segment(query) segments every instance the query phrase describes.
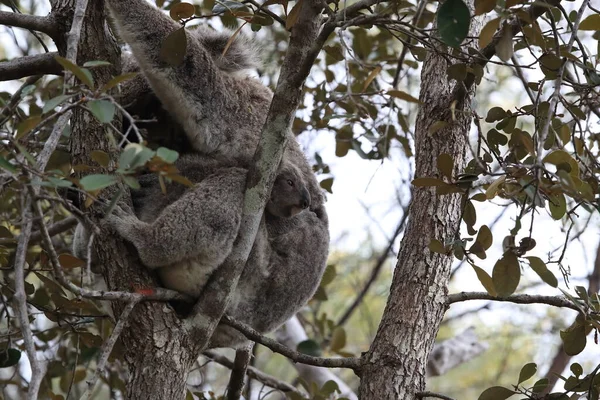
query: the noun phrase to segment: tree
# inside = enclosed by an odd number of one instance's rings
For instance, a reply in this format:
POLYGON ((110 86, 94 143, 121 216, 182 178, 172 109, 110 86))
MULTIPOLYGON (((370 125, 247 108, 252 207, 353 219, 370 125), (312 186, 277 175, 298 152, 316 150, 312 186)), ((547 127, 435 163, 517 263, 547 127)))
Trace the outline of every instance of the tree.
MULTIPOLYGON (((588 334, 599 327, 596 273, 590 277, 589 291, 580 286, 550 295, 515 293, 530 271, 551 288, 570 282, 565 257, 574 237, 586 232, 598 206, 598 94, 597 49, 600 13, 589 0, 566 4, 558 0, 531 1, 447 0, 435 9, 427 2, 382 2, 363 0, 348 4, 301 0, 290 6, 287 2, 206 2, 191 8, 187 3, 156 1, 185 25, 217 15, 225 25, 240 27, 248 24, 261 40, 286 47, 275 46, 270 59, 283 59, 274 98, 251 174, 260 172, 260 184, 250 189, 265 194, 285 143, 278 134, 290 126, 298 133, 309 130, 334 132, 336 157, 355 154, 367 160, 390 160, 398 150, 415 161, 411 204, 381 260, 388 256, 396 236, 404 233, 385 311, 369 350, 358 358, 344 350, 348 334, 343 324, 362 301, 385 261, 375 262, 371 277, 340 323, 313 308, 313 338, 291 349, 221 314, 250 250, 261 207, 249 207, 235 253, 218 271, 230 283, 227 289, 212 287, 196 305, 192 328, 164 303, 188 298, 157 287, 130 247, 98 228, 92 244, 111 292, 96 292, 86 287, 90 266, 71 256, 60 236, 80 219, 93 228, 106 209, 100 198, 127 201, 138 169, 149 166, 167 179, 181 179, 170 165, 177 154, 165 149, 153 150, 138 144, 135 151, 114 151, 127 140, 121 136, 119 114, 134 122, 119 103, 116 86, 132 76, 119 75, 118 46, 106 28, 104 2, 51 0, 51 13, 45 17, 21 14, 11 1, 12 11, 0 11, 0 24, 47 34, 57 51, 29 55, 29 50, 39 51, 31 40, 23 56, 0 62, 2 80, 26 79, 20 87, 3 96, 0 157, 3 221, 0 254, 3 266, 2 311, 7 317, 0 366, 15 372, 24 349, 32 369, 31 378, 20 376, 11 393, 56 397, 59 393, 88 396, 100 389, 132 398, 182 398, 187 376, 219 320, 243 332, 247 337, 296 362, 315 366, 351 369, 359 378, 358 396, 365 399, 449 398, 426 390, 426 366, 446 310, 452 304, 474 300, 528 304, 540 303, 573 310, 578 317, 560 334, 562 349, 569 357, 585 350, 588 334), (476 89, 494 76, 500 82, 505 71, 513 71, 521 86, 516 99, 501 103, 476 89), (453 258, 472 268, 486 292, 448 293, 453 258), (478 211, 489 212, 498 203, 513 215, 513 228, 507 232, 478 220, 478 211), (540 254, 545 232, 533 223, 564 226, 564 242, 558 253, 540 254), (98 299, 112 300, 119 320, 110 333, 93 303, 98 299), (78 190, 84 213, 55 193, 62 186, 78 190), (114 347, 121 347, 127 367, 127 385, 123 387, 124 372, 114 347), (420 67, 419 95, 409 89, 410 79, 420 67), (321 348, 342 357, 321 358, 321 348), (61 376, 60 388, 51 380, 61 376), (54 73, 60 78, 41 78, 54 73)), ((595 378, 600 365, 588 370, 574 362, 557 393, 545 378, 528 385, 538 366, 528 362, 510 387, 495 385, 481 393, 480 399, 547 398, 599 397, 600 383, 595 378)), ((207 355, 232 369, 227 398, 240 398, 245 374, 293 397, 325 398, 337 391, 335 382, 301 390, 248 365, 249 350, 238 350, 234 363, 213 352, 207 355)), ((317 154, 314 161, 323 189, 331 191, 335 177, 323 157, 317 154)), ((314 300, 326 301, 335 269, 330 267, 314 300)), ((560 375, 568 361, 558 356, 550 371, 560 375)), ((35 34, 44 48, 47 40, 35 34)), ((142 135, 133 122, 134 135, 142 135)))

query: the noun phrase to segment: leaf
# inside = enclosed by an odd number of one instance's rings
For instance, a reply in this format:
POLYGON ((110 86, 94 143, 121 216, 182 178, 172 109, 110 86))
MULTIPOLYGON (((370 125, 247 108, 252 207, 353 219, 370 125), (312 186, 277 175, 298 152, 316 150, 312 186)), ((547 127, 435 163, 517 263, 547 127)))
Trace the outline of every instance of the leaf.
POLYGON ((560 336, 563 343, 563 348, 566 354, 572 356, 576 355, 580 353, 585 349, 586 343, 586 337, 585 326, 580 323, 576 321, 572 326, 563 331, 560 331, 560 336))
POLYGON ((295 24, 296 24, 303 2, 302 0, 298 0, 294 6, 293 6, 288 15, 286 20, 286 24, 285 26, 286 30, 290 31, 295 24))
POLYGON ((93 68, 95 67, 106 66, 110 66, 112 65, 110 62, 101 60, 94 60, 92 61, 88 61, 83 64, 83 67, 93 68))
POLYGON ((583 370, 582 366, 578 363, 572 363, 570 367, 571 372, 576 376, 579 376, 583 374, 583 370))
POLYGON ((180 154, 176 151, 168 149, 164 147, 159 147, 156 151, 156 155, 164 161, 170 164, 174 163, 178 158, 180 154))
POLYGON ((558 283, 557 279, 551 271, 547 267, 545 263, 538 257, 531 256, 525 258, 530 262, 530 266, 543 281, 553 287, 558 287, 558 283))
POLYGON ((177 67, 183 63, 187 50, 187 37, 185 31, 185 26, 174 31, 170 34, 162 41, 159 54, 159 59, 173 67, 177 67))
POLYGON ((500 386, 495 386, 487 389, 479 396, 478 400, 505 400, 518 392, 516 392, 511 390, 500 386))
POLYGON ((519 263, 517 257, 511 253, 506 253, 501 259, 497 261, 493 269, 492 276, 492 280, 499 297, 506 297, 514 293, 520 281, 521 273, 519 263))
POLYGON ((465 205, 462 218, 465 223, 469 226, 474 226, 476 222, 477 218, 476 211, 473 204, 470 200, 467 200, 465 204, 465 205))
POLYGON ((73 63, 67 59, 57 55, 53 56, 57 62, 66 69, 70 71, 83 83, 93 90, 94 84, 92 76, 89 70, 80 67, 73 63))
POLYGON ((114 104, 107 100, 93 100, 88 102, 88 106, 93 115, 102 123, 109 123, 113 120, 115 113, 116 109, 114 104))
POLYGON ((375 78, 381 72, 382 68, 381 66, 377 66, 373 71, 371 71, 364 83, 362 90, 362 92, 365 92, 368 87, 375 78))
POLYGON ((416 178, 410 183, 415 186, 419 187, 436 186, 440 186, 445 185, 447 184, 443 181, 437 178, 426 177, 422 177, 420 178, 416 178))
POLYGON ((497 296, 497 292, 494 286, 492 279, 486 271, 479 267, 474 265, 472 265, 472 266, 476 273, 478 279, 486 290, 490 295, 495 297, 497 296))
POLYGON ((448 125, 448 122, 444 121, 436 121, 429 127, 428 131, 431 135, 432 134, 444 128, 448 125))
POLYGON ((440 172, 450 180, 452 179, 452 177, 454 166, 454 160, 448 153, 443 153, 438 156, 437 161, 437 167, 440 172))
POLYGON ((135 177, 129 176, 122 176, 123 180, 131 189, 135 189, 136 190, 141 188, 141 187, 138 181, 135 177))
POLYGON ((16 173, 17 169, 14 165, 13 165, 7 160, 4 157, 0 156, 0 168, 1 168, 12 173, 16 173))
POLYGON ((592 14, 584 19, 580 24, 579 26, 579 30, 586 30, 599 31, 600 29, 600 14, 592 14))
POLYGON ((476 242, 478 242, 482 244, 484 250, 487 250, 493 243, 493 235, 490 229, 486 225, 482 225, 479 230, 476 240, 476 242))
POLYGON ((462 63, 456 63, 447 68, 447 73, 449 78, 460 82, 465 80, 467 76, 467 68, 466 64, 462 63))
POLYGON ((84 190, 89 191, 95 191, 109 186, 117 182, 117 178, 115 176, 109 175, 96 174, 92 174, 84 177, 78 182, 84 190))
POLYGON ((312 340, 309 340, 311 339, 300 342, 297 346, 297 351, 301 353, 317 357, 321 356, 322 352, 320 346, 316 341, 312 340))
POLYGON ((343 327, 336 327, 333 332, 332 335, 330 346, 331 351, 336 352, 344 348, 346 344, 346 333, 343 327))
POLYGON ((335 266, 336 265, 330 264, 328 265, 327 265, 324 273, 321 279, 320 286, 326 286, 332 282, 335 278, 337 274, 335 266))
POLYGON ((140 73, 138 72, 129 72, 131 73, 127 73, 119 75, 113 78, 103 85, 100 91, 102 93, 109 91, 111 89, 116 86, 120 83, 131 79, 138 75, 140 73))
POLYGON ((326 190, 327 192, 332 193, 332 186, 334 179, 335 178, 326 178, 320 182, 320 187, 326 190))
POLYGON ((211 12, 214 14, 218 14, 223 13, 227 11, 232 11, 238 9, 246 8, 248 7, 244 4, 236 1, 228 0, 224 0, 226 1, 215 1, 215 4, 211 12))
POLYGON ((510 60, 514 52, 512 37, 512 30, 508 24, 503 29, 501 38, 500 39, 495 46, 496 54, 502 61, 507 62, 510 60))
POLYGON ((178 21, 182 19, 186 19, 192 17, 195 13, 195 8, 193 4, 187 3, 180 3, 174 5, 170 10, 170 17, 174 20, 178 21))
POLYGON ((90 155, 91 159, 98 163, 100 165, 104 167, 108 167, 110 161, 110 157, 109 156, 106 152, 99 150, 95 150, 90 153, 90 155))
POLYGON ((446 254, 447 250, 443 244, 439 240, 435 239, 431 239, 428 247, 430 251, 435 253, 442 254, 446 254))
POLYGON ((38 125, 41 120, 41 115, 36 115, 38 116, 33 116, 28 118, 21 122, 17 125, 17 134, 16 138, 19 139, 23 137, 34 129, 38 125))
POLYGON ((17 365, 21 357, 21 353, 19 350, 10 348, 6 349, 2 348, 0 351, 0 368, 6 368, 11 367, 17 365))
POLYGON ((532 377, 537 371, 537 365, 534 363, 528 363, 523 366, 521 370, 519 375, 519 379, 517 385, 519 385, 523 382, 526 381, 532 377))
POLYGON ((467 36, 469 29, 471 16, 468 8, 462 0, 446 0, 439 8, 437 14, 437 24, 440 37, 444 43, 452 47, 458 47, 467 36))
POLYGON ((489 12, 493 10, 496 4, 496 0, 475 0, 474 4, 475 6, 475 14, 476 16, 484 14, 489 12))
POLYGON ((405 92, 400 90, 388 90, 387 93, 389 96, 410 102, 415 103, 420 103, 420 101, 416 98, 405 92))
POLYGON ((59 95, 47 101, 44 105, 42 110, 42 114, 46 114, 48 112, 53 110, 59 105, 72 96, 69 95, 59 95))
POLYGON ((496 18, 489 21, 483 28, 480 33, 479 38, 479 45, 482 49, 488 45, 492 40, 494 35, 498 29, 500 20, 500 18, 496 18))
POLYGON ((70 269, 74 268, 78 268, 82 267, 86 265, 86 262, 72 255, 67 253, 64 253, 59 255, 59 259, 60 265, 64 268, 70 269))
POLYGON ((489 199, 493 199, 496 195, 500 186, 504 183, 505 179, 506 179, 504 175, 503 175, 490 184, 485 193, 488 200, 489 199))

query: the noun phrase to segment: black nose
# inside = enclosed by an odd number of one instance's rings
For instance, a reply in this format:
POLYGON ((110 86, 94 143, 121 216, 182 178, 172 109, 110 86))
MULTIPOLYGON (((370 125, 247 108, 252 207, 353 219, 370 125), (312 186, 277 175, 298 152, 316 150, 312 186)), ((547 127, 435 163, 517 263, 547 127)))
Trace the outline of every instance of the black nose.
POLYGON ((310 193, 309 195, 308 191, 304 190, 302 194, 302 196, 301 207, 304 209, 308 208, 310 205, 310 193))

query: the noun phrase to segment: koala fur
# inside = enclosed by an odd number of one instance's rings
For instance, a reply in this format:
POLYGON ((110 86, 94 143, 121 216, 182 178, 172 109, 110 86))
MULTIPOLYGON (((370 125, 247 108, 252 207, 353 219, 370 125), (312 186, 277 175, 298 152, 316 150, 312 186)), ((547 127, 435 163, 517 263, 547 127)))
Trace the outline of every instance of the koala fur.
MULTIPOLYGON (((238 73, 254 63, 253 50, 243 39, 237 38, 223 57, 222 51, 230 37, 202 28, 186 32, 187 42, 186 54, 181 65, 173 68, 161 60, 159 54, 163 39, 181 26, 144 0, 107 0, 120 35, 130 45, 133 57, 126 58, 125 68, 130 71, 139 68, 142 74, 125 88, 122 103, 141 98, 151 102, 154 110, 158 101, 165 112, 156 114, 158 122, 153 129, 178 136, 190 147, 176 164, 181 173, 196 184, 192 189, 172 184, 166 196, 161 193, 155 177, 141 178, 142 189, 132 192, 134 210, 119 209, 107 218, 108 225, 135 246, 143 263, 158 273, 164 286, 197 296, 213 272, 230 253, 240 225, 247 170, 255 152, 273 93, 258 80, 238 73)), ((328 252, 329 233, 323 195, 311 168, 295 139, 290 136, 271 196, 250 256, 226 313, 263 333, 274 329, 298 311, 315 292, 324 270, 328 252)), ((234 346, 246 339, 238 332, 220 324, 211 340, 210 347, 234 346)), ((74 251, 77 256, 83 255, 86 234, 82 227, 78 227, 74 239, 74 251)), ((136 104, 143 110, 147 105, 136 104)))

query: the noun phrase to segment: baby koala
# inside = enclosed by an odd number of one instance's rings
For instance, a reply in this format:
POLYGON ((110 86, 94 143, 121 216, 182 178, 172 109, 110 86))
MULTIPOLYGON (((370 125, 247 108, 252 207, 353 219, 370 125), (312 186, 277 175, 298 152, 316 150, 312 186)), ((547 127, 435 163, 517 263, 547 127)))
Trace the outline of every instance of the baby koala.
MULTIPOLYGON (((135 213, 118 207, 107 219, 108 224, 124 238, 135 246, 143 264, 152 269, 156 269, 164 287, 182 292, 195 297, 199 295, 213 272, 221 265, 231 251, 240 226, 247 169, 233 167, 218 167, 218 163, 195 156, 187 156, 176 164, 181 174, 197 184, 190 189, 178 184, 169 185, 167 196, 161 193, 159 185, 152 183, 157 177, 141 180, 142 190, 132 192, 135 213)), ((292 218, 310 207, 311 198, 300 173, 293 165, 284 162, 278 173, 265 211, 269 220, 276 218, 292 218)), ((265 248, 260 248, 261 259, 265 257, 265 248)), ((259 263, 268 263, 268 258, 259 263)), ((268 229, 263 225, 262 230, 268 229)))

